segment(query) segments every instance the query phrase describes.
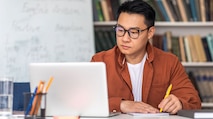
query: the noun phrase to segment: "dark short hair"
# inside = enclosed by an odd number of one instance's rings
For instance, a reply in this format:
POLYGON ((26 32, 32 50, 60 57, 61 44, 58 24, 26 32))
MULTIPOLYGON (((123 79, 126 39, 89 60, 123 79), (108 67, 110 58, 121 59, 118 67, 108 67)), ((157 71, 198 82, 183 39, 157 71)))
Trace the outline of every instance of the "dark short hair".
POLYGON ((122 5, 118 8, 117 15, 116 19, 118 20, 119 17, 122 12, 124 12, 132 14, 139 14, 144 16, 145 18, 145 24, 149 27, 154 26, 155 20, 155 10, 147 3, 142 0, 135 0, 131 1, 127 1, 121 4, 122 5))

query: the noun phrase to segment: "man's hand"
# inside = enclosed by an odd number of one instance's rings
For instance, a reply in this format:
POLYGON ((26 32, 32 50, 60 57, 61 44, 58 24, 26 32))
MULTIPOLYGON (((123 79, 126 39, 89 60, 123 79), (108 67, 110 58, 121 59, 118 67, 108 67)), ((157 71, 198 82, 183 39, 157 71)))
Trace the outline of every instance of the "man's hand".
POLYGON ((167 97, 168 98, 163 99, 158 106, 160 108, 162 108, 164 112, 167 112, 171 114, 175 114, 180 110, 182 109, 182 103, 180 101, 175 95, 171 94, 167 97))
POLYGON ((141 102, 137 102, 125 100, 123 100, 120 105, 120 108, 123 113, 137 113, 135 112, 140 113, 155 113, 159 112, 159 110, 155 108, 148 104, 141 102))

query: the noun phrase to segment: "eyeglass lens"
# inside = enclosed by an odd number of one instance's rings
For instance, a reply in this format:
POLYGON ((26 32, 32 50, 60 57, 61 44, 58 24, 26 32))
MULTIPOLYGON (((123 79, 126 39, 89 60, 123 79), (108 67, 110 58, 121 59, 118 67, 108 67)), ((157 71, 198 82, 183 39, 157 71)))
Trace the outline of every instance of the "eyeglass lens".
POLYGON ((120 37, 124 36, 127 31, 128 33, 128 34, 130 37, 136 39, 134 38, 138 38, 139 34, 139 30, 134 28, 130 28, 129 30, 125 30, 124 28, 120 26, 117 26, 115 27, 116 35, 120 37))

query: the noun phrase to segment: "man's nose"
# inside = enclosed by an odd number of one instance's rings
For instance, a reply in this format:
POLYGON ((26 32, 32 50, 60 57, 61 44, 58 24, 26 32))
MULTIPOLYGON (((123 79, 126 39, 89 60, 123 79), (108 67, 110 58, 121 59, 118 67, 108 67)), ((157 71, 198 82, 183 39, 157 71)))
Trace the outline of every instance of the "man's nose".
POLYGON ((130 41, 130 39, 129 32, 127 30, 124 34, 123 39, 123 41, 130 41))

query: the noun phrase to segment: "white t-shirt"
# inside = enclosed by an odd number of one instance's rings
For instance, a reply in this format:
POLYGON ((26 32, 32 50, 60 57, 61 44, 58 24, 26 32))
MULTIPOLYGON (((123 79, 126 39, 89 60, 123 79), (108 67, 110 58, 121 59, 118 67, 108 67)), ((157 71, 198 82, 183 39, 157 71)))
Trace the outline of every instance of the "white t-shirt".
POLYGON ((141 62, 137 64, 131 64, 127 62, 127 65, 129 70, 132 86, 132 90, 134 98, 134 101, 142 101, 142 89, 143 75, 144 65, 146 60, 147 54, 148 53, 146 53, 143 58, 141 62))

